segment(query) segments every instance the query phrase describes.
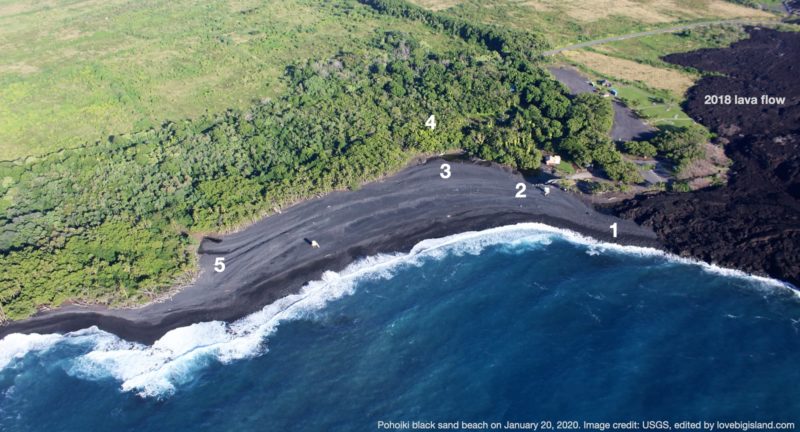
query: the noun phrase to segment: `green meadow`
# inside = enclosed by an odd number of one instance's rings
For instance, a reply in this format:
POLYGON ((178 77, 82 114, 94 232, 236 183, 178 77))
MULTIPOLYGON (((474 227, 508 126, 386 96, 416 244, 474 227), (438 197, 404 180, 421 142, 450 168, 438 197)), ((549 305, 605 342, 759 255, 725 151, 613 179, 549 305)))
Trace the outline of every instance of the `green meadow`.
MULTIPOLYGON (((609 138, 614 113, 609 99, 591 93, 573 97, 546 72, 540 53, 552 45, 540 30, 497 25, 418 7, 403 0, 176 1, 84 0, 27 2, 0 0, 0 150, 0 321, 22 318, 68 301, 115 306, 140 304, 157 297, 196 274, 196 239, 204 234, 231 230, 258 219, 288 204, 336 190, 352 189, 400 169, 412 158, 455 150, 522 170, 539 169, 543 154, 559 153, 564 159, 561 171, 594 165, 617 186, 643 182, 638 170, 609 138), (434 112, 439 126, 430 131, 423 122, 434 112)), ((704 130, 674 130, 669 139, 654 140, 651 151, 681 167, 699 156, 704 130)), ((651 97, 625 89, 637 101, 651 97)))
POLYGON ((661 28, 666 28, 685 23, 715 20, 740 19, 771 19, 775 16, 767 12, 722 0, 678 0, 674 1, 658 0, 619 1, 611 0, 537 0, 524 2, 505 0, 412 0, 412 2, 447 15, 460 17, 472 21, 505 26, 524 31, 536 30, 541 32, 555 48, 589 40, 661 28))
POLYGON ((287 64, 299 59, 327 56, 359 45, 375 29, 412 31, 423 36, 426 43, 433 45, 453 44, 455 39, 435 34, 419 23, 353 13, 352 5, 301 0, 263 1, 241 0, 177 0, 171 1, 145 0, 59 0, 35 2, 0 0, 0 119, 0 160, 11 160, 94 143, 106 137, 154 127, 166 121, 190 118, 248 106, 259 100, 277 97, 285 90, 280 79, 287 64))

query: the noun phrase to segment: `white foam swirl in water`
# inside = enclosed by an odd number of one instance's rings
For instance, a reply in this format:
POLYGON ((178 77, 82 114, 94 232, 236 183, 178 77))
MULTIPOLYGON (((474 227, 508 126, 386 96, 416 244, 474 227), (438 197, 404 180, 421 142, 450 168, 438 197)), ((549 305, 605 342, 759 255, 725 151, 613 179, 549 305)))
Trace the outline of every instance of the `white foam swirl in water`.
POLYGON ((538 247, 549 244, 555 236, 586 246, 589 253, 598 254, 608 251, 641 256, 656 256, 687 264, 702 266, 705 270, 729 277, 748 278, 770 287, 791 287, 781 282, 670 255, 656 249, 603 243, 573 232, 537 223, 524 223, 476 232, 469 232, 420 242, 407 254, 383 254, 359 260, 340 272, 325 272, 320 280, 308 283, 300 292, 280 299, 259 311, 230 324, 218 321, 199 323, 171 330, 151 346, 124 341, 109 333, 93 328, 63 335, 11 334, 0 341, 0 369, 5 367, 32 351, 43 352, 60 343, 86 346, 89 352, 74 359, 67 372, 86 379, 105 379, 111 377, 120 381, 122 391, 133 391, 144 397, 164 397, 174 392, 177 386, 190 380, 196 370, 211 361, 226 363, 259 355, 266 351, 266 337, 273 333, 281 322, 314 314, 329 302, 351 294, 358 280, 390 278, 399 265, 418 265, 426 258, 440 258, 448 254, 478 254, 487 246, 502 244, 519 251, 521 247, 538 247))
POLYGON ((56 334, 48 334, 44 335, 36 334, 31 334, 27 335, 21 334, 11 334, 0 340, 0 368, 3 368, 15 359, 21 358, 30 351, 43 351, 50 348, 55 343, 59 341, 62 337, 56 334))

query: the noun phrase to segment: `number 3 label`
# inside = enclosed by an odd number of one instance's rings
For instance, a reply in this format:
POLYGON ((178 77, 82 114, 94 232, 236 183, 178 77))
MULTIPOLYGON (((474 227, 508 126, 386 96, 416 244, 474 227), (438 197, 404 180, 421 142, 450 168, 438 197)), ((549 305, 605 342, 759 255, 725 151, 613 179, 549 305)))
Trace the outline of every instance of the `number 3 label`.
POLYGON ((443 179, 447 179, 451 177, 451 169, 450 165, 445 163, 440 166, 440 168, 442 171, 439 176, 443 179))
POLYGON ((226 259, 223 257, 218 257, 215 259, 214 268, 215 272, 221 273, 225 270, 226 266, 224 260, 226 259))

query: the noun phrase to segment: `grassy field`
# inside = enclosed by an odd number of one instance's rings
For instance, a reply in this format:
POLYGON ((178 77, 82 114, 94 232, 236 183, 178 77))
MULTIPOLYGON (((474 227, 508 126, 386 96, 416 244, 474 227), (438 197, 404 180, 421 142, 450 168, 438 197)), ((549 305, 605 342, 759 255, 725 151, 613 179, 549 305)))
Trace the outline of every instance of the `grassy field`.
POLYGON ((676 33, 655 35, 598 45, 588 49, 564 53, 563 57, 590 75, 605 78, 614 81, 620 97, 632 108, 654 125, 684 126, 693 122, 680 108, 684 92, 701 76, 664 61, 661 57, 669 53, 685 52, 705 48, 725 47, 748 36, 741 27, 728 25, 697 28, 676 33))
POLYGON ((9 160, 92 143, 107 136, 148 128, 169 120, 195 117, 250 105, 255 101, 276 96, 282 92, 281 77, 287 64, 299 59, 332 54, 345 47, 350 48, 376 28, 414 31, 431 44, 452 44, 454 40, 431 32, 420 24, 383 17, 379 20, 352 12, 336 3, 321 4, 310 0, 257 1, 253 0, 177 0, 168 2, 152 0, 52 0, 37 2, 0 0, 0 131, 0 160, 9 160))
POLYGON ((640 82, 623 80, 613 75, 604 74, 589 68, 582 64, 574 62, 567 62, 572 66, 578 69, 589 79, 595 82, 600 79, 605 79, 613 82, 613 87, 619 91, 618 96, 625 104, 633 109, 650 124, 656 126, 666 125, 677 126, 686 126, 694 122, 682 110, 680 103, 682 98, 676 96, 670 91, 648 87, 640 82))
MULTIPOLYGON (((574 0, 530 0, 526 1, 494 0, 482 1, 474 0, 455 1, 413 0, 419 5, 469 19, 527 30, 541 30, 555 48, 580 42, 699 21, 737 19, 776 20, 778 15, 720 0, 691 1, 687 0, 604 0, 593 2, 574 0)), ((555 57, 554 61, 570 63, 591 77, 608 79, 614 82, 620 97, 651 123, 657 125, 684 125, 693 122, 680 108, 680 103, 686 90, 699 78, 698 74, 664 62, 661 57, 670 53, 683 52, 704 48, 727 46, 746 36, 741 28, 730 26, 712 26, 683 31, 676 34, 662 34, 614 42, 576 51, 567 51, 555 57)))
POLYGON ((648 36, 594 46, 593 51, 617 57, 636 61, 662 67, 678 68, 664 61, 660 58, 666 53, 673 53, 686 52, 704 48, 726 47, 739 40, 743 39, 748 36, 740 26, 720 25, 716 26, 701 27, 685 31, 648 36))
MULTIPOLYGON (((21 318, 68 300, 113 306, 131 305, 150 300, 197 274, 196 241, 202 235, 234 230, 299 200, 356 187, 397 171, 414 158, 461 149, 471 156, 494 161, 522 171, 540 168, 543 150, 561 152, 567 162, 594 163, 617 182, 636 182, 635 170, 606 136, 614 118, 610 101, 590 94, 572 98, 548 76, 535 56, 509 51, 509 47, 529 48, 539 41, 535 35, 461 22, 400 3, 363 4, 354 0, 330 0, 315 6, 298 0, 283 21, 317 19, 317 23, 272 29, 281 41, 280 47, 257 37, 262 27, 227 26, 221 38, 221 24, 193 23, 188 18, 207 9, 206 4, 186 4, 167 21, 147 30, 148 18, 117 35, 119 45, 108 45, 106 55, 95 55, 100 44, 88 45, 72 57, 106 72, 116 65, 118 71, 103 81, 127 96, 109 103, 143 108, 169 121, 128 135, 122 130, 96 144, 20 160, 0 162, 0 269, 0 321, 21 318), (245 109, 223 109, 193 120, 181 120, 157 111, 170 103, 139 99, 146 84, 160 84, 131 79, 150 74, 180 73, 188 69, 187 77, 203 78, 203 98, 251 102, 245 109), (182 40, 248 56, 212 61, 194 45, 173 54, 174 39, 161 40, 160 28, 190 31, 182 40), (233 77, 243 77, 266 86, 244 92, 233 77), (156 69, 160 45, 166 58, 183 58, 185 67, 168 62, 156 69), (424 122, 434 112, 438 121, 434 132, 426 128, 424 122), (151 49, 137 58, 131 45, 151 49), (266 59, 254 65, 241 59, 266 59), (276 96, 266 101, 259 90, 276 96), (249 74, 263 73, 265 83, 249 74), (204 27, 207 35, 192 33, 204 27), (241 98, 223 99, 239 93, 241 98)), ((29 81, 45 82, 55 91, 64 89, 63 82, 51 83, 68 65, 31 72, 29 81)), ((263 16, 263 22, 280 21, 281 4, 263 16)), ((84 98, 62 99, 52 110, 84 103, 84 98)), ((61 11, 83 18, 92 16, 93 6, 79 13, 68 8, 61 11)), ((152 99, 167 91, 164 86, 149 89, 152 99)), ((65 126, 83 123, 79 112, 65 126)), ((108 5, 98 4, 103 19, 108 5)), ((210 110, 204 101, 199 115, 210 110)), ((39 28, 28 22, 31 35, 39 28)), ((28 57, 44 54, 36 49, 28 57)))
POLYGON ((629 60, 603 54, 584 49, 575 51, 567 51, 563 53, 569 60, 583 65, 606 76, 628 81, 638 81, 650 87, 669 91, 677 97, 682 97, 688 88, 694 83, 695 77, 687 73, 667 68, 661 68, 629 60))
POLYGON ((650 124, 658 126, 662 125, 681 126, 686 126, 694 121, 687 114, 683 112, 677 99, 673 99, 665 98, 652 90, 635 85, 627 84, 619 84, 619 96, 629 106, 642 116, 645 117, 650 124))
MULTIPOLYGON (((280 1, 178 0, 171 2, 120 0, 46 0, 37 3, 0 0, 0 148, 4 162, 0 162, 0 268, 0 321, 20 318, 68 299, 110 305, 130 305, 151 299, 197 272, 193 237, 237 228, 283 206, 311 196, 351 188, 396 171, 413 157, 461 149, 473 156, 525 170, 539 168, 543 151, 556 151, 567 157, 561 171, 594 163, 619 184, 639 182, 637 172, 607 136, 614 117, 610 100, 590 94, 569 98, 562 87, 550 80, 537 55, 538 34, 489 27, 392 2, 285 0, 280 1), (439 123, 433 133, 422 122, 434 111, 439 123)), ((641 102, 674 103, 669 93, 633 81, 619 84, 624 96, 641 102)), ((671 116, 666 106, 657 118, 671 116)))
POLYGON ((526 30, 536 29, 543 32, 555 47, 577 42, 673 25, 682 22, 718 19, 751 18, 763 19, 773 17, 769 13, 719 0, 600 0, 589 2, 578 0, 532 0, 522 1, 500 0, 412 0, 419 5, 434 10, 446 10, 447 13, 472 20, 526 30))
MULTIPOLYGON (((38 2, 0 0, 0 146, 0 160, 9 160, 92 143, 108 136, 156 126, 167 120, 190 118, 249 105, 254 101, 274 97, 283 91, 280 78, 287 64, 297 59, 331 54, 357 43, 358 38, 378 28, 412 30, 426 35, 431 44, 450 44, 452 39, 433 34, 420 24, 362 16, 336 3, 323 4, 309 0, 262 1, 250 0, 177 0, 170 2, 151 0, 50 0, 38 2)), ((522 29, 541 29, 555 45, 698 19, 765 16, 763 12, 715 0, 695 2, 658 0, 601 2, 590 7, 576 0, 506 1, 413 0, 422 6, 474 20, 522 29)), ((665 47, 638 45, 632 41, 610 46, 610 54, 625 59, 655 58, 665 47)))

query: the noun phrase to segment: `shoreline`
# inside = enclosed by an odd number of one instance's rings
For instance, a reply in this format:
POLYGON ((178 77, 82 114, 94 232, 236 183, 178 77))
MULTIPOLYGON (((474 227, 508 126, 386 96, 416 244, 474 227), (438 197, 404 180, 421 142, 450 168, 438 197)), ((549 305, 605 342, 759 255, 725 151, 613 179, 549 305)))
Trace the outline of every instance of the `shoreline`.
POLYGON ((689 192, 665 192, 649 195, 640 195, 614 206, 611 211, 620 216, 653 227, 668 249, 675 254, 782 280, 800 287, 800 169, 800 83, 796 78, 796 53, 800 52, 800 33, 746 27, 749 37, 726 47, 671 54, 663 59, 677 65, 714 73, 704 77, 688 90, 684 110, 691 117, 714 133, 731 164, 725 185, 699 189, 689 192), (736 105, 712 105, 704 103, 706 96, 717 94, 758 95, 781 95, 787 98, 782 104, 736 105))
POLYGON ((167 299, 135 308, 109 309, 98 306, 64 306, 0 326, 0 338, 12 333, 65 333, 95 326, 129 341, 151 344, 172 329, 206 321, 233 321, 248 315, 285 296, 299 292, 306 283, 320 278, 325 271, 340 271, 356 260, 381 253, 405 253, 422 240, 525 222, 537 222, 574 231, 605 242, 665 249, 654 232, 633 222, 597 212, 577 196, 553 187, 547 197, 521 174, 499 165, 433 158, 412 164, 394 175, 363 186, 355 191, 339 192, 297 203, 240 230, 214 240, 204 239, 198 249, 199 272, 194 282, 167 299), (452 176, 446 180, 439 176, 441 163, 450 163, 452 176), (515 198, 517 183, 526 184, 525 198, 515 198), (215 261, 222 257, 226 265, 223 272, 214 272, 215 261), (619 237, 613 239, 609 225, 617 223, 619 237), (321 248, 310 248, 309 240, 319 241, 321 248))

